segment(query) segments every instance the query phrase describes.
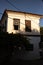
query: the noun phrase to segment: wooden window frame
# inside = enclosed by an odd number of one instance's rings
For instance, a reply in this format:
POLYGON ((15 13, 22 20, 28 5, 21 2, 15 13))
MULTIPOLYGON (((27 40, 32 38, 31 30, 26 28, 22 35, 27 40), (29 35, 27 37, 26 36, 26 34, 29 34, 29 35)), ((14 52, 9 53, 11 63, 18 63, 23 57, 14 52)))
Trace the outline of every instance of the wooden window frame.
POLYGON ((27 32, 31 32, 31 20, 25 20, 25 31, 27 32), (28 24, 29 21, 29 26, 28 24))
POLYGON ((20 30, 20 19, 14 18, 13 21, 13 26, 16 26, 17 24, 18 28, 19 29, 14 28, 14 30, 20 30), (15 23, 15 21, 16 21, 16 22, 15 23), (18 21, 18 22, 17 23, 17 21, 18 21))

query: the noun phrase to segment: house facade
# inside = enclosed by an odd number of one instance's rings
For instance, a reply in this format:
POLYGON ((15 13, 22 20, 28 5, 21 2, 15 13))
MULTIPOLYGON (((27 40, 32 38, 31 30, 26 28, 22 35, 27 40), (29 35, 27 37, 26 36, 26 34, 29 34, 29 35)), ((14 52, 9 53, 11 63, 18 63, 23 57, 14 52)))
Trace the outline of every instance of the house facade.
POLYGON ((20 33, 21 34, 28 35, 26 36, 28 40, 29 38, 30 40, 30 44, 34 45, 33 46, 33 50, 29 51, 30 52, 26 51, 25 50, 25 54, 21 57, 20 55, 21 58, 27 60, 31 60, 40 58, 40 48, 39 47, 40 37, 34 36, 35 35, 40 35, 40 18, 42 18, 43 16, 41 15, 29 13, 17 11, 7 10, 5 10, 2 17, 1 21, 2 31, 4 32, 8 32, 10 34, 11 33, 15 34, 20 33), (27 36, 29 35, 33 35, 31 36, 27 36))

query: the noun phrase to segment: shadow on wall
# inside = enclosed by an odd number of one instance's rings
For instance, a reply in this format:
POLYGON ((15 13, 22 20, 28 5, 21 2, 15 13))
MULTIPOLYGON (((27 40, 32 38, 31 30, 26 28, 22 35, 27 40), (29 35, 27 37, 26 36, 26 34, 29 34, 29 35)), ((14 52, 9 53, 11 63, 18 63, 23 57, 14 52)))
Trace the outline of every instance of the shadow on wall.
POLYGON ((18 34, 17 33, 23 34, 30 35, 40 35, 40 31, 36 30, 38 29, 34 29, 30 31, 23 31, 19 30, 18 33, 17 31, 14 33, 18 34))
MULTIPOLYGON (((17 56, 17 54, 20 55, 22 54, 24 55, 25 54, 25 50, 27 50, 30 51, 31 49, 30 48, 33 48, 33 45, 30 45, 30 41, 28 45, 28 41, 26 39, 25 36, 23 36, 19 34, 19 35, 13 34, 12 32, 11 34, 5 33, 5 32, 0 32, 0 41, 1 43, 0 43, 0 52, 2 53, 0 54, 0 60, 2 59, 3 60, 3 57, 5 59, 7 56, 8 58, 12 56, 12 52, 15 51, 15 54, 17 56), (21 53, 21 49, 22 49, 22 53, 21 53), (14 50, 14 49, 16 49, 14 50), (16 50, 16 51, 15 50, 16 50)), ((35 35, 38 35, 39 34, 39 32, 35 30, 34 30, 31 32, 32 35, 36 34, 35 35), (35 32, 33 33, 33 32, 35 32)), ((31 33, 29 32, 29 33, 31 33)), ((33 49, 32 50, 33 50, 33 49)), ((19 56, 18 57, 19 57, 19 56)))
POLYGON ((35 29, 33 29, 32 32, 33 36, 35 34, 36 35, 40 35, 40 31, 39 31, 35 29))
POLYGON ((17 57, 17 55, 21 55, 21 50, 24 55, 25 50, 29 51, 29 50, 32 50, 30 49, 31 45, 30 45, 30 42, 26 39, 26 37, 22 36, 21 34, 9 34, 4 32, 0 32, 0 41, 1 43, 0 43, 0 52, 1 54, 0 54, 0 61, 3 61, 3 58, 4 58, 4 61, 7 57, 10 58, 12 56, 12 52, 14 52, 17 57), (2 59, 2 60, 1 59, 2 59))

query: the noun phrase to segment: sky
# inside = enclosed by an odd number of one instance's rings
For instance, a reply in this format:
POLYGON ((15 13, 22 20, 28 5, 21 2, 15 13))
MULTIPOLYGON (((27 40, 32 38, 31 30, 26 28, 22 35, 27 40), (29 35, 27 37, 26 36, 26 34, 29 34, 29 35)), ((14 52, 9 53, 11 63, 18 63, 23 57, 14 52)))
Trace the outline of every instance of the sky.
MULTIPOLYGON (((3 13, 5 9, 11 10, 22 11, 32 13, 39 14, 43 15, 43 1, 41 0, 0 0, 0 13, 2 13, 3 13)), ((43 26, 43 19, 41 19, 40 22, 40 26, 43 26)), ((2 16, 2 15, 3 14, 0 14, 0 20, 2 16)))

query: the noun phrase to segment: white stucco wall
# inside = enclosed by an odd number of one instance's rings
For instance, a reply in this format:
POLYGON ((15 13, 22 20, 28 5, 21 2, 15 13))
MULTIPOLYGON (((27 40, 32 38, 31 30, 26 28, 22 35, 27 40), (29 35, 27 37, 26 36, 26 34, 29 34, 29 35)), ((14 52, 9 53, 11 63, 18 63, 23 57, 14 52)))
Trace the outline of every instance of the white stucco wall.
MULTIPOLYGON (((40 24, 39 20, 40 22, 40 17, 36 15, 28 14, 15 12, 7 12, 8 17, 7 20, 7 31, 5 32, 12 33, 12 32, 15 33, 27 34, 34 35, 40 35, 40 29, 39 22, 40 24), (14 18, 19 19, 20 19, 20 30, 18 31, 14 30, 13 24, 13 20, 14 18), (25 32, 25 20, 31 20, 31 30, 33 31, 29 32, 25 32)), ((27 60, 37 59, 40 58, 39 46, 40 38, 41 37, 34 37, 32 36, 30 37, 28 35, 27 39, 29 37, 30 39, 31 37, 30 43, 33 44, 33 51, 25 51, 25 54, 24 52, 22 56, 18 56, 21 58, 27 60)), ((3 23, 4 25, 4 22, 3 23)), ((21 51, 21 53, 22 53, 22 52, 21 51)))
POLYGON ((28 59, 32 60, 31 59, 33 60, 36 59, 40 59, 40 48, 39 47, 40 37, 36 36, 38 37, 34 36, 31 36, 29 37, 30 36, 26 37, 31 40, 28 40, 32 43, 30 44, 33 44, 33 51, 28 51, 30 52, 27 51, 26 55, 27 53, 26 57, 27 55, 26 59, 30 60, 28 59))
POLYGON ((30 39, 28 38, 32 39, 30 41, 32 45, 33 43, 33 51, 31 50, 32 51, 21 50, 23 51, 19 50, 19 52, 17 49, 16 54, 14 52, 14 59, 16 59, 17 57, 17 59, 30 60, 40 59, 40 51, 39 47, 40 37, 33 37, 35 36, 31 37, 33 36, 29 37, 26 38, 30 39))
POLYGON ((14 33, 21 32, 19 33, 23 33, 26 34, 24 33, 35 34, 40 34, 40 28, 39 23, 40 17, 33 15, 21 13, 15 13, 17 12, 11 13, 9 11, 8 15, 8 19, 7 23, 8 21, 7 26, 7 32, 12 33, 13 32, 14 33), (14 30, 13 24, 13 20, 14 18, 19 19, 20 19, 20 30, 18 31, 14 30), (25 32, 25 20, 31 20, 31 30, 33 31, 29 32, 25 32))
MULTIPOLYGON (((8 15, 8 19, 7 28, 7 32, 12 33, 12 32, 15 33, 19 33, 20 32, 22 34, 27 34, 36 35, 40 35, 40 28, 39 23, 40 17, 33 15, 21 13, 15 13, 17 12, 13 13, 10 13, 9 11, 8 15), (18 31, 14 30, 13 24, 13 20, 14 18, 19 19, 20 19, 20 30, 18 31), (31 20, 31 30, 33 31, 29 32, 25 32, 25 20, 31 20)), ((27 60, 39 59, 40 58, 40 54, 39 49, 40 51, 39 47, 40 37, 35 37, 31 36, 31 37, 28 36, 27 38, 31 38, 30 43, 33 44, 33 51, 28 51, 22 52, 20 53, 24 55, 18 56, 18 57, 22 59, 27 60)))

